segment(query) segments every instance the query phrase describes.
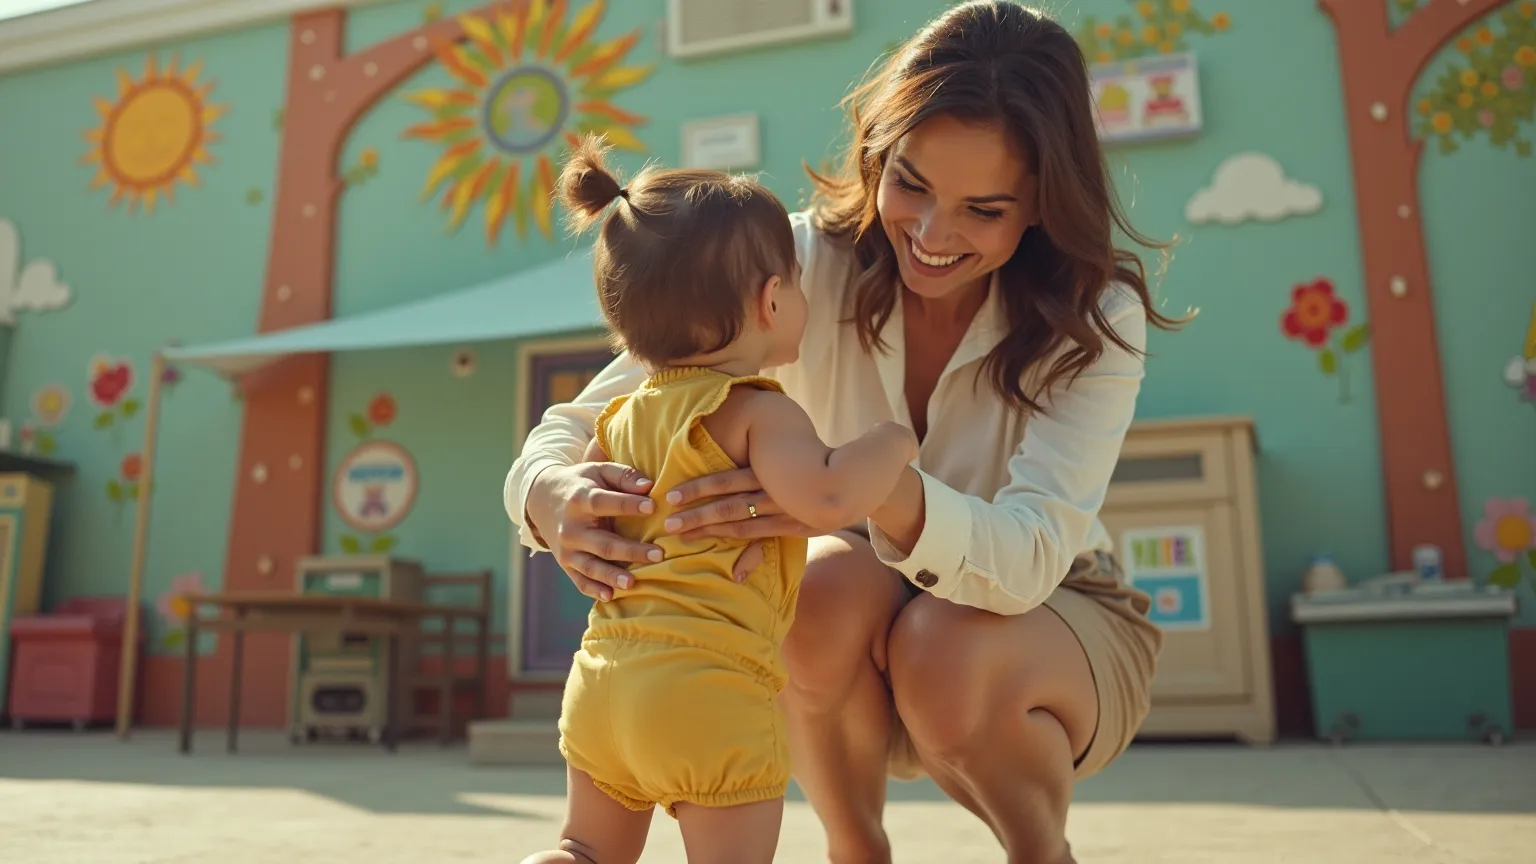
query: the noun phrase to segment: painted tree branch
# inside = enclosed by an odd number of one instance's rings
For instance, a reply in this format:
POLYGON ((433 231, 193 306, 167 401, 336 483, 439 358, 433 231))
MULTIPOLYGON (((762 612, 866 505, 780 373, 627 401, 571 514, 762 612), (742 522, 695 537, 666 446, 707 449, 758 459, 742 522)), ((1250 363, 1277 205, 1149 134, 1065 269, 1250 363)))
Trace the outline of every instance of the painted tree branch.
POLYGON ((1466 575, 1466 557, 1428 264, 1419 204, 1418 175, 1423 142, 1412 138, 1407 108, 1418 74, 1445 43, 1507 0, 1431 0, 1392 31, 1384 0, 1317 0, 1336 27, 1356 192, 1357 214, 1372 335, 1372 347, 1392 568, 1411 569, 1413 547, 1429 542, 1442 548, 1447 576, 1458 579, 1466 575))
POLYGON ((1433 0, 1418 9, 1392 34, 1392 61, 1407 67, 1398 70, 1399 75, 1409 80, 1411 86, 1421 70, 1452 37, 1494 10, 1507 4, 1511 0, 1433 0))
POLYGON ((345 59, 336 70, 338 81, 345 83, 354 75, 371 81, 371 98, 358 108, 365 109, 373 104, 380 93, 392 90, 433 58, 432 47, 436 43, 461 41, 467 37, 460 22, 463 17, 488 17, 498 10, 513 11, 526 4, 526 0, 496 0, 448 18, 432 22, 420 28, 383 41, 345 59))
MULTIPOLYGON (((257 330, 267 332, 327 320, 332 314, 338 204, 345 185, 338 173, 341 151, 354 126, 368 109, 433 58, 434 41, 456 42, 467 37, 457 19, 435 22, 392 38, 350 56, 344 56, 346 12, 335 9, 295 16, 291 23, 290 53, 278 174, 273 201, 273 225, 257 330)), ((226 590, 267 589, 292 586, 294 562, 319 550, 324 494, 325 437, 330 359, 322 354, 292 358, 255 376, 242 388, 245 400, 224 580, 226 590)), ((289 639, 253 634, 245 685, 252 697, 243 703, 244 722, 282 726, 289 694, 287 670, 289 639)), ((474 10, 482 15, 509 5, 503 0, 474 10)))

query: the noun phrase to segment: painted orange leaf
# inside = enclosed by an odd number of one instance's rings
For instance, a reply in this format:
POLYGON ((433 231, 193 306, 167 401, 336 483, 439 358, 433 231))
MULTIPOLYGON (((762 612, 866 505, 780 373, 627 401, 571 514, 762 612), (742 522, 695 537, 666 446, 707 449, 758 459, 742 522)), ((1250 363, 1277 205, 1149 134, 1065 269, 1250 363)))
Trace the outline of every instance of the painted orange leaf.
POLYGON ((495 246, 499 240, 500 230, 512 203, 517 195, 520 170, 520 163, 512 162, 507 167, 507 172, 497 189, 488 199, 486 209, 486 236, 489 244, 495 246))
POLYGON ((472 107, 478 103, 474 94, 466 91, 439 89, 430 89, 406 95, 406 100, 429 110, 435 110, 451 106, 472 107))
POLYGON ((562 63, 566 61, 571 53, 583 45, 592 34, 605 11, 606 0, 592 0, 575 18, 555 56, 555 62, 562 63))
POLYGON ((445 179, 454 173, 466 159, 476 153, 483 146, 479 138, 471 138, 447 149, 429 172, 421 194, 423 200, 428 200, 445 179))
POLYGON ((608 143, 617 149, 638 152, 644 152, 646 148, 642 142, 625 127, 614 125, 582 124, 589 130, 605 137, 608 143))
POLYGON ((452 211, 448 227, 450 231, 456 230, 467 214, 469 206, 475 199, 486 178, 498 163, 488 160, 470 175, 460 179, 454 185, 451 193, 452 211))
POLYGON ((542 23, 546 12, 547 0, 528 0, 525 7, 522 31, 526 40, 530 38, 530 34, 535 33, 542 23))
POLYGON ((459 22, 468 38, 483 52, 495 67, 501 67, 503 59, 500 51, 495 44, 495 35, 490 25, 482 18, 466 15, 459 18, 459 22))
POLYGON ((522 56, 523 13, 521 9, 512 12, 500 11, 496 13, 496 22, 499 34, 506 45, 514 60, 520 61, 522 56))
POLYGON ((475 119, 471 117, 453 117, 442 120, 412 125, 402 133, 404 138, 416 138, 439 142, 455 132, 472 129, 475 125, 475 119))
POLYGON ((575 111, 580 114, 594 115, 626 125, 639 125, 645 123, 647 119, 642 116, 624 111, 604 100, 590 100, 575 104, 575 111))
POLYGON ((471 62, 461 48, 450 43, 439 41, 433 43, 433 50, 441 63, 452 75, 468 86, 480 88, 487 84, 487 76, 471 62))
POLYGON ((550 4, 551 8, 544 25, 540 40, 538 55, 541 59, 550 55, 556 33, 563 23, 566 13, 566 0, 553 0, 550 4))
POLYGON ((601 73, 609 67, 622 60, 639 41, 641 31, 637 30, 624 36, 599 45, 590 57, 570 70, 571 77, 579 78, 601 73))
POLYGON ((654 69, 651 65, 645 66, 619 66, 612 68, 593 78, 583 90, 590 91, 605 91, 622 89, 634 86, 647 78, 654 69))
POLYGON ((540 155, 538 162, 538 175, 534 193, 533 207, 535 220, 541 232, 547 236, 551 233, 551 224, 552 196, 554 184, 552 160, 546 155, 540 155))

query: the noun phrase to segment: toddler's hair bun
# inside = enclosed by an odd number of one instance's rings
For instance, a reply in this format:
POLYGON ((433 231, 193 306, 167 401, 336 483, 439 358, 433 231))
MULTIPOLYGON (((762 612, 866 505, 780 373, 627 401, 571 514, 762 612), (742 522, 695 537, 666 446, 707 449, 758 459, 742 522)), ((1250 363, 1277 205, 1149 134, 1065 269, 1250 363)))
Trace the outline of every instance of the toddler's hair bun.
POLYGON ((616 199, 625 196, 625 191, 616 177, 606 169, 604 162, 609 147, 601 136, 587 135, 575 146, 563 168, 558 183, 559 200, 566 208, 571 229, 577 232, 583 231, 600 218, 605 210, 616 199))

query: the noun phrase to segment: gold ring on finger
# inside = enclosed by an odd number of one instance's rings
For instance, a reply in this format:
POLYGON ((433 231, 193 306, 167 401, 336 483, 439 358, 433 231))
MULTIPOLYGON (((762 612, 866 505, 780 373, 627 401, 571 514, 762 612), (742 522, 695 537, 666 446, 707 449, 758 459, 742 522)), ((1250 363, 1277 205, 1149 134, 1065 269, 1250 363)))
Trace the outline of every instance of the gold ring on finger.
POLYGON ((750 518, 756 518, 758 515, 757 509, 755 503, 749 503, 747 506, 750 518))

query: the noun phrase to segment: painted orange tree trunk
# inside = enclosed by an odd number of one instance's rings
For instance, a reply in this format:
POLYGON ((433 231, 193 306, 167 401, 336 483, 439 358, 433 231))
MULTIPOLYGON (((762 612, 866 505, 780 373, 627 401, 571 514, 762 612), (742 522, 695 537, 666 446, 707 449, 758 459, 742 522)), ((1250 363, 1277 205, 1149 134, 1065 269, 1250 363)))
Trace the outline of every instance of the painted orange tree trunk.
MULTIPOLYGON (((433 58, 432 45, 464 39, 462 27, 455 19, 436 22, 350 55, 344 55, 345 11, 329 10, 293 17, 279 171, 274 198, 273 228, 257 331, 266 332, 322 321, 331 317, 337 206, 343 185, 337 171, 343 145, 353 126, 373 104, 433 58)), ((329 359, 325 355, 294 358, 243 383, 244 410, 224 580, 226 590, 292 587, 296 559, 318 551, 325 494, 323 471, 329 359)), ((247 652, 242 723, 282 726, 286 719, 289 639, 280 635, 252 634, 247 652)), ((219 663, 228 663, 227 650, 221 646, 219 663)))
POLYGON ((1424 143, 1412 137, 1407 113, 1412 89, 1423 67, 1461 30, 1507 0, 1430 0, 1393 30, 1386 0, 1318 0, 1336 28, 1356 190, 1357 215, 1364 268, 1385 483, 1392 568, 1410 569, 1414 545, 1431 542, 1441 548, 1448 577, 1465 578, 1467 565, 1427 256, 1418 196, 1419 160, 1424 143))

